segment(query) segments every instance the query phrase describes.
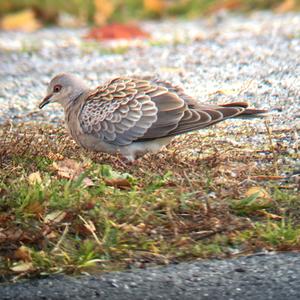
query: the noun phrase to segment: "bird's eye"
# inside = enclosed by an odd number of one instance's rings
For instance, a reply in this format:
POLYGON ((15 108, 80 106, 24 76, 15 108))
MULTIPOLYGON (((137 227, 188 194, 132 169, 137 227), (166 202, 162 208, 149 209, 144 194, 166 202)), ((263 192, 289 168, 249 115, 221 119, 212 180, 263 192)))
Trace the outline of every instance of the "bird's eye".
POLYGON ((55 85, 53 89, 53 92, 56 93, 57 93, 61 90, 62 86, 60 85, 55 85))

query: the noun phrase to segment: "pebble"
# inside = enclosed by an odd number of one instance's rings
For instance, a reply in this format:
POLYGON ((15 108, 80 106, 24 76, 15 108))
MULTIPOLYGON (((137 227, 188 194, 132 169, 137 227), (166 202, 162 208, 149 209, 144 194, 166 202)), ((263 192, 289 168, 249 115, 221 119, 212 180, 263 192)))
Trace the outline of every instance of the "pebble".
MULTIPOLYGON (((0 124, 10 120, 15 122, 28 121, 57 123, 64 115, 59 106, 50 104, 42 113, 38 109, 38 104, 45 95, 46 85, 53 76, 60 72, 72 72, 84 78, 94 87, 115 76, 122 75, 156 75, 175 84, 183 85, 188 93, 203 102, 221 103, 231 101, 249 101, 253 106, 274 110, 270 128, 299 128, 300 86, 300 13, 275 14, 268 12, 260 12, 247 15, 233 15, 225 13, 212 17, 188 21, 177 20, 145 21, 140 25, 153 36, 150 41, 113 41, 104 43, 88 42, 83 38, 89 29, 65 29, 54 27, 45 28, 33 33, 9 32, 0 31, 0 124), (128 47, 128 51, 122 54, 109 53, 100 49, 119 46, 128 47), (37 112, 32 115, 27 112, 37 112)), ((250 121, 249 126, 265 130, 264 121, 250 121)), ((228 121, 228 132, 242 123, 228 121)), ((257 137, 253 137, 251 142, 256 142, 257 137)))

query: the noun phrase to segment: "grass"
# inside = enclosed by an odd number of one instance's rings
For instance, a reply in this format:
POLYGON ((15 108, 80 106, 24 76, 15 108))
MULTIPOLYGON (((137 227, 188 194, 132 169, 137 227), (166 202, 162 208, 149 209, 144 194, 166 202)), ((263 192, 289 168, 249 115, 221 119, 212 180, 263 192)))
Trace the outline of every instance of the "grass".
POLYGON ((237 140, 244 135, 244 128, 230 133, 219 127, 217 136, 215 131, 196 133, 177 138, 167 149, 156 155, 148 156, 128 166, 118 157, 88 152, 78 147, 61 128, 21 124, 12 126, 1 126, 0 132, 0 272, 2 281, 58 273, 102 272, 205 258, 225 258, 264 250, 300 250, 300 205, 297 184, 274 177, 275 172, 288 171, 289 166, 279 163, 288 156, 296 161, 299 157, 299 149, 295 148, 292 154, 279 144, 283 133, 287 138, 292 132, 264 132, 265 143, 257 146, 241 143, 237 146, 228 141, 231 135, 237 140))
MULTIPOLYGON (((147 0, 149 8, 143 4, 145 1, 129 0, 115 0, 113 12, 107 16, 109 21, 124 21, 149 18, 168 17, 177 16, 187 18, 192 18, 209 13, 213 13, 222 9, 245 11, 271 9, 276 8, 284 1, 280 0, 243 0, 239 1, 221 0, 201 0, 169 1, 160 0, 167 5, 156 5, 157 1, 147 0)), ((93 22, 96 9, 95 2, 98 0, 72 0, 68 1, 50 0, 41 1, 39 0, 12 0, 8 2, 6 1, 0 3, 0 16, 11 12, 29 8, 33 8, 37 15, 47 23, 56 22, 58 15, 62 11, 75 16, 82 20, 93 22)), ((299 9, 300 5, 300 0, 294 0, 293 9, 299 9)), ((105 15, 106 2, 102 2, 104 12, 98 11, 105 15)))
POLYGON ((118 55, 124 54, 128 52, 130 48, 129 45, 121 45, 107 46, 103 46, 97 42, 91 41, 83 41, 80 46, 82 54, 85 55, 95 52, 99 53, 101 55, 118 55))

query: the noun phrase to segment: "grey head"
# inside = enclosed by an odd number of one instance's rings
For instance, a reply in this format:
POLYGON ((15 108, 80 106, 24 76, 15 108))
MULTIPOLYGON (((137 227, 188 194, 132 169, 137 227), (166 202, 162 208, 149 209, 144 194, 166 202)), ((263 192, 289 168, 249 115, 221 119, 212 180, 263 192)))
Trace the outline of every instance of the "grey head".
POLYGON ((66 73, 62 73, 55 76, 50 82, 47 89, 47 95, 39 105, 40 110, 46 105, 50 103, 56 102, 61 104, 65 108, 71 104, 72 102, 89 89, 85 82, 76 76, 72 74, 66 73))

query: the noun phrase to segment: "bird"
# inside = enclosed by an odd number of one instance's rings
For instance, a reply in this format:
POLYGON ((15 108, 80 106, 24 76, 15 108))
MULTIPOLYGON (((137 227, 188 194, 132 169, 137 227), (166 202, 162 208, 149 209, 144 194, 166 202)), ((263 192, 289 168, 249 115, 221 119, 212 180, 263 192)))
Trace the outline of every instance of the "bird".
POLYGON ((82 79, 71 73, 60 73, 51 80, 48 86, 46 96, 39 105, 40 110, 49 103, 57 102, 61 104, 64 110, 66 126, 72 138, 82 147, 92 151, 109 153, 115 155, 119 154, 128 161, 134 161, 148 153, 157 153, 176 136, 208 127, 226 119, 243 116, 258 116, 268 111, 262 109, 250 108, 247 102, 234 102, 217 105, 213 104, 202 103, 185 93, 182 87, 173 84, 155 77, 121 77, 116 77, 97 87, 92 89, 82 79))

